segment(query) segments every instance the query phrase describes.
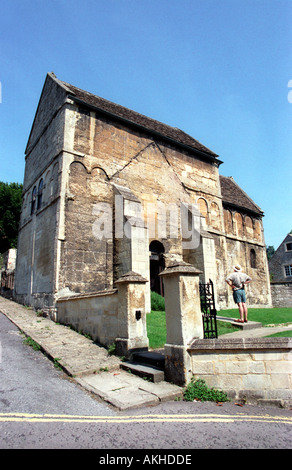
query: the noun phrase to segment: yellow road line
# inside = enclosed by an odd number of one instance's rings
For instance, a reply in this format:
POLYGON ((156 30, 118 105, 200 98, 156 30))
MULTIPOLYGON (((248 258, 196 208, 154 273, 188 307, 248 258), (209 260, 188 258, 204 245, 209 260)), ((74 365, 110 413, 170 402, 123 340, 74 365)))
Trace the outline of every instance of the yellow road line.
POLYGON ((147 415, 125 416, 91 416, 44 414, 14 413, 0 413, 0 422, 53 422, 106 423, 136 423, 181 422, 185 423, 206 422, 225 422, 248 421, 252 421, 270 423, 292 424, 292 417, 271 416, 267 415, 263 416, 238 414, 238 415, 203 414, 189 415, 147 415))

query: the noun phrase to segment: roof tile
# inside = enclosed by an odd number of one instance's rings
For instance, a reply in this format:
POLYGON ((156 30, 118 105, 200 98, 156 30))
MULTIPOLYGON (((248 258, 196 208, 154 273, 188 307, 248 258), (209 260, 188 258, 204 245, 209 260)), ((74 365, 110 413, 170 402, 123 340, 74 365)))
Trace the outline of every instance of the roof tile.
POLYGON ((86 104, 94 107, 128 121, 136 125, 142 126, 151 132, 155 132, 165 137, 216 158, 219 156, 195 139, 183 131, 179 129, 160 122, 117 104, 78 88, 70 84, 58 80, 59 84, 61 82, 66 90, 72 93, 72 95, 86 104))
POLYGON ((263 212, 254 202, 237 184, 232 177, 227 177, 220 175, 220 180, 222 197, 224 202, 240 208, 244 208, 256 213, 263 215, 263 212))

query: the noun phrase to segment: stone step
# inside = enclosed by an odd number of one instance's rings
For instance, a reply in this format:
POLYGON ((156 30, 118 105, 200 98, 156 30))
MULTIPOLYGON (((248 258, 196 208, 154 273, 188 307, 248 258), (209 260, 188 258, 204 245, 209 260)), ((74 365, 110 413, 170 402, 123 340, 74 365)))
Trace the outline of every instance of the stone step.
POLYGON ((131 361, 139 363, 151 366, 159 369, 164 370, 164 364, 165 360, 164 355, 154 351, 143 351, 139 352, 134 352, 131 357, 131 361))
POLYGON ((246 323, 242 323, 235 321, 236 319, 228 317, 225 317, 217 315, 217 317, 216 315, 217 320, 230 323, 232 324, 232 326, 236 327, 242 330, 247 330, 251 329, 260 328, 262 327, 262 323, 260 322, 249 321, 246 323))
POLYGON ((159 382, 164 381, 164 371, 160 369, 143 364, 131 361, 123 362, 120 366, 121 369, 125 370, 148 380, 155 383, 159 382))

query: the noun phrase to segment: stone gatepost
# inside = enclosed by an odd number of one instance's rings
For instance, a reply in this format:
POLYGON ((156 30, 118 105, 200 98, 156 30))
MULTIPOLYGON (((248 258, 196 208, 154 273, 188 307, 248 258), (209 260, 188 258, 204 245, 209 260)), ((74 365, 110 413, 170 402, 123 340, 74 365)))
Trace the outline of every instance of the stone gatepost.
POLYGON ((167 338, 165 346, 165 379, 178 385, 185 385, 189 380, 191 376, 191 359, 187 349, 194 338, 203 338, 203 326, 201 309, 200 305, 199 282, 199 277, 200 271, 191 265, 182 261, 177 261, 172 263, 160 274, 163 278, 164 284, 166 319, 167 338))
POLYGON ((146 311, 145 306, 146 298, 145 294, 146 290, 146 284, 147 280, 137 273, 130 271, 119 278, 116 282, 118 289, 118 336, 116 339, 116 353, 120 356, 124 356, 129 357, 132 350, 148 350, 149 342, 147 335, 146 316, 146 311))

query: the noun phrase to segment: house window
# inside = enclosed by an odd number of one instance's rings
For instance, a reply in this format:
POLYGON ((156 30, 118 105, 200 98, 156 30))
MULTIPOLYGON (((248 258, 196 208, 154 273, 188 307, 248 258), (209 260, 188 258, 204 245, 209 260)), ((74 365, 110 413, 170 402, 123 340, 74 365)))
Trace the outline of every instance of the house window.
POLYGON ((256 268, 256 253, 254 249, 251 249, 250 252, 250 264, 252 268, 256 268))
POLYGON ((43 188, 43 179, 41 179, 39 183, 38 189, 37 200, 37 209, 41 209, 40 208, 42 204, 43 188))
POLYGON ((288 243, 286 243, 286 251, 292 251, 292 243, 290 242, 288 243))
POLYGON ((292 265, 287 265, 289 266, 285 266, 285 274, 288 278, 288 276, 292 276, 292 265))
POLYGON ((32 193, 31 206, 31 216, 34 213, 36 204, 37 189, 36 186, 33 189, 32 193))

